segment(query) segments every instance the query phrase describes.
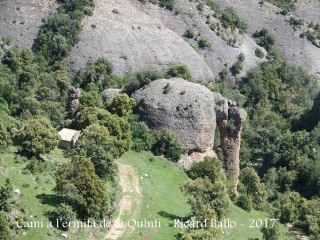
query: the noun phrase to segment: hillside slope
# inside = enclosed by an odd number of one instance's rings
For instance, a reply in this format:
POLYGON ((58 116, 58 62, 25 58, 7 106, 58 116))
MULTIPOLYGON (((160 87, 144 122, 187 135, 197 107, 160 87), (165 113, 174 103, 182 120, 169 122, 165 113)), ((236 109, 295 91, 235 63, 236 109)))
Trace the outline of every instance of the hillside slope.
MULTIPOLYGON (((289 17, 279 14, 280 9, 266 2, 262 5, 259 4, 259 0, 244 0, 240 1, 232 0, 214 0, 224 7, 233 7, 240 18, 247 22, 249 26, 249 34, 253 34, 254 32, 263 28, 267 28, 276 38, 276 44, 290 63, 296 64, 306 69, 311 74, 319 78, 320 76, 320 71, 319 67, 320 63, 320 49, 305 39, 299 38, 299 34, 297 34, 289 24, 289 17)), ((300 6, 300 12, 304 9, 308 12, 309 7, 304 7, 300 6)), ((318 11, 318 19, 320 19, 320 14, 318 11)), ((317 10, 313 10, 314 13, 317 10)), ((308 4, 304 5, 308 6, 308 4)))
POLYGON ((0 38, 5 37, 10 37, 14 44, 18 44, 20 46, 24 48, 31 48, 32 44, 38 33, 39 28, 42 24, 41 20, 51 12, 55 10, 57 5, 57 1, 53 0, 47 0, 43 1, 39 0, 26 0, 22 1, 14 0, 0 0, 0 38))

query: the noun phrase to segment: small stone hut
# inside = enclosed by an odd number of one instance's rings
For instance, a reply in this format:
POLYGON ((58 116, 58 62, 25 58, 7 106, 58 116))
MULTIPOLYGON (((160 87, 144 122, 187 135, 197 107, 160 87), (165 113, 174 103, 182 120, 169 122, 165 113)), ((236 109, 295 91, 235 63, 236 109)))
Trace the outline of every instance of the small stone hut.
POLYGON ((59 147, 63 149, 68 149, 74 147, 81 133, 81 131, 76 130, 72 129, 64 128, 59 132, 60 137, 61 141, 60 139, 59 147))

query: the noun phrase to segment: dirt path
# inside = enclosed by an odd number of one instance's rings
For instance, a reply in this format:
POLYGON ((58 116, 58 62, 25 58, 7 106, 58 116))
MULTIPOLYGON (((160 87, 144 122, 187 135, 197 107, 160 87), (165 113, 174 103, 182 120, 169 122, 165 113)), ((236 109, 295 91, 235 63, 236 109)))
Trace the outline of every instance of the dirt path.
POLYGON ((122 164, 118 164, 120 180, 120 185, 122 189, 123 195, 119 203, 119 214, 117 218, 112 222, 114 223, 107 234, 105 239, 117 239, 123 236, 127 228, 125 223, 121 224, 125 216, 127 220, 135 217, 139 209, 139 205, 141 201, 141 192, 139 186, 139 179, 136 172, 131 165, 122 164))

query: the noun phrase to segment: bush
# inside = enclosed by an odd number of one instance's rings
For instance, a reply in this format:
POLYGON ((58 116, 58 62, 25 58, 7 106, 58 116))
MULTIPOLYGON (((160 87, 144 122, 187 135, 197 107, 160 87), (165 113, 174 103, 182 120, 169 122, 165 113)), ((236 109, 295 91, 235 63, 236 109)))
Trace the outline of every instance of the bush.
POLYGON ((260 57, 258 58, 263 58, 264 56, 264 54, 262 50, 258 48, 256 48, 255 52, 255 56, 260 57))
POLYGON ((21 151, 26 151, 38 157, 39 155, 44 153, 48 153, 55 148, 58 144, 60 138, 57 131, 52 127, 50 121, 46 119, 37 119, 31 120, 26 122, 19 130, 14 133, 13 140, 15 145, 19 147, 21 151))
POLYGON ((222 27, 226 28, 230 27, 232 29, 238 28, 242 34, 243 33, 247 31, 248 26, 245 22, 241 21, 239 17, 238 17, 233 9, 234 8, 226 8, 223 12, 221 16, 222 27))
POLYGON ((243 69, 243 63, 240 61, 238 61, 232 65, 230 69, 231 73, 234 75, 236 75, 240 73, 243 69))
POLYGON ((132 109, 136 106, 136 103, 134 99, 129 97, 127 94, 119 94, 118 96, 117 94, 111 103, 111 104, 107 106, 107 111, 108 109, 111 113, 116 114, 120 117, 123 117, 128 118, 131 113, 132 113, 132 109))
POLYGON ((178 140, 174 135, 174 134, 165 129, 163 129, 156 137, 156 141, 154 145, 152 147, 152 152, 156 155, 163 155, 167 158, 175 162, 179 160, 182 153, 182 147, 178 140))
POLYGON ((262 232, 263 236, 263 240, 278 240, 280 236, 280 228, 278 223, 277 222, 273 222, 269 220, 269 221, 265 223, 266 225, 261 228, 260 231, 262 232))
POLYGON ((63 203, 62 203, 50 212, 50 217, 52 222, 56 222, 59 228, 63 229, 68 230, 68 223, 77 219, 77 215, 72 208, 72 207, 63 203), (65 226, 67 227, 64 227, 65 226))
POLYGON ((167 79, 168 78, 173 77, 177 77, 184 78, 186 80, 192 80, 192 74, 189 69, 186 65, 172 64, 174 65, 171 65, 166 74, 167 79))
POLYGON ((106 184, 98 178, 95 174, 94 166, 91 161, 84 157, 74 156, 70 162, 62 165, 56 173, 56 183, 55 192, 62 195, 62 197, 68 196, 66 195, 70 193, 70 191, 66 192, 64 187, 69 186, 69 188, 74 189, 74 191, 78 197, 76 198, 77 204, 74 209, 80 217, 88 219, 88 217, 92 217, 98 219, 102 219, 110 215, 113 210, 110 209, 110 205, 106 184))
POLYGON ((131 149, 132 149, 138 152, 143 151, 149 151, 154 143, 155 140, 147 125, 143 122, 138 122, 136 118, 135 120, 133 117, 129 120, 130 123, 132 135, 132 144, 131 149))
POLYGON ((0 151, 1 151, 7 148, 11 143, 11 141, 10 134, 2 123, 0 123, 0 151))
POLYGON ((2 211, 0 211, 0 239, 3 240, 8 240, 12 239, 10 235, 10 233, 9 222, 8 217, 6 213, 2 211))
POLYGON ((193 39, 195 36, 195 34, 193 30, 191 29, 187 29, 183 35, 183 37, 189 38, 193 39))
POLYGON ((267 29, 264 28, 260 30, 260 31, 253 34, 253 37, 256 38, 256 41, 259 46, 263 47, 268 51, 270 51, 272 46, 273 46, 275 42, 275 38, 274 37, 267 29))
POLYGON ((201 162, 194 162, 191 167, 187 172, 188 176, 192 179, 208 177, 209 178, 211 182, 215 182, 219 180, 223 180, 223 176, 221 171, 222 169, 222 165, 220 160, 216 158, 209 157, 205 157, 203 161, 201 162))
POLYGON ((159 0, 159 4, 161 7, 165 7, 167 9, 171 11, 174 10, 175 2, 175 0, 159 0))
POLYGON ((198 46, 201 50, 202 49, 210 48, 212 44, 210 44, 212 43, 208 41, 210 40, 204 39, 203 38, 198 41, 198 46))
POLYGON ((242 195, 237 198, 236 205, 248 212, 251 212, 253 208, 253 205, 251 197, 249 197, 245 195, 242 195))
POLYGON ((10 212, 11 208, 9 201, 12 196, 13 188, 11 182, 9 178, 7 178, 4 185, 0 187, 0 212, 3 211, 10 212))

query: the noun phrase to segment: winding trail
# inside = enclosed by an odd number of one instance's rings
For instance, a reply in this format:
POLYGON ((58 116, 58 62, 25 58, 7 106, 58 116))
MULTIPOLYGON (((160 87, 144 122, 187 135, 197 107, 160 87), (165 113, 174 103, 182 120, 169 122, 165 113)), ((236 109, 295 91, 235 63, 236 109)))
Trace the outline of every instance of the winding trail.
POLYGON ((113 224, 109 230, 107 234, 105 239, 113 239, 111 240, 117 239, 123 236, 127 229, 127 225, 123 221, 124 217, 128 219, 134 218, 137 214, 139 210, 139 206, 141 202, 141 198, 142 198, 140 189, 139 184, 139 179, 137 174, 132 166, 124 164, 118 163, 119 174, 120 180, 120 187, 121 185, 123 195, 120 200, 119 205, 119 213, 118 218, 114 219, 113 224))

